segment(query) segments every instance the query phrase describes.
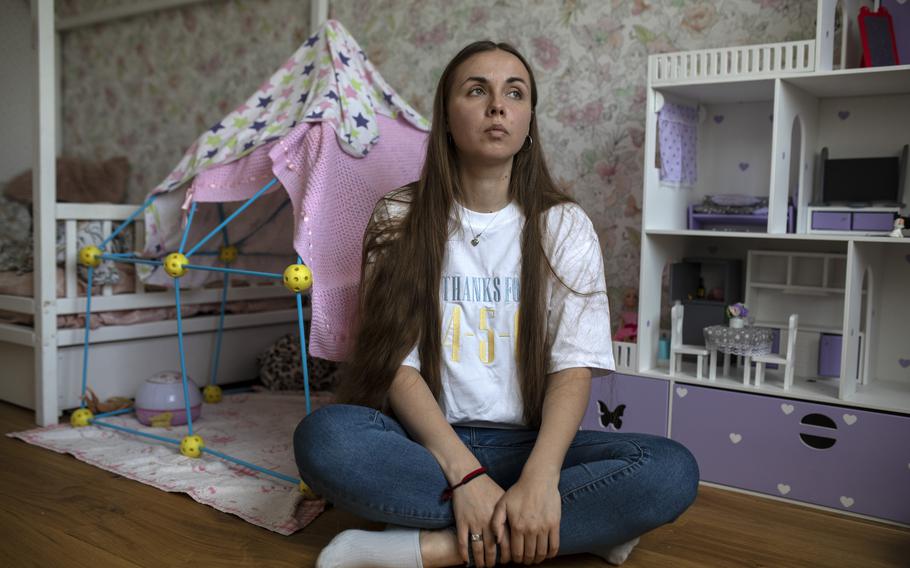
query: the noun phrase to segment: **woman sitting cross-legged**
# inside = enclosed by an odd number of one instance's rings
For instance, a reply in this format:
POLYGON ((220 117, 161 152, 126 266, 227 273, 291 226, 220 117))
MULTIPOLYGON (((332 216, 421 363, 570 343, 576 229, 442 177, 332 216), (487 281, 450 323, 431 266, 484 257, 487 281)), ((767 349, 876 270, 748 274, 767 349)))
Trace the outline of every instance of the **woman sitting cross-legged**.
POLYGON ((425 164, 419 180, 382 198, 366 231, 358 329, 348 376, 339 389, 339 404, 319 409, 301 422, 295 434, 295 453, 303 481, 335 505, 363 517, 390 525, 384 532, 344 530, 320 553, 319 567, 430 567, 462 564, 537 563, 560 554, 593 553, 616 565, 624 561, 642 534, 677 518, 695 499, 699 470, 690 452, 672 440, 648 435, 578 430, 590 396, 591 376, 614 368, 602 252, 591 222, 581 208, 552 181, 541 149, 536 115, 537 88, 529 65, 512 46, 485 41, 468 45, 449 63, 438 84, 425 164))

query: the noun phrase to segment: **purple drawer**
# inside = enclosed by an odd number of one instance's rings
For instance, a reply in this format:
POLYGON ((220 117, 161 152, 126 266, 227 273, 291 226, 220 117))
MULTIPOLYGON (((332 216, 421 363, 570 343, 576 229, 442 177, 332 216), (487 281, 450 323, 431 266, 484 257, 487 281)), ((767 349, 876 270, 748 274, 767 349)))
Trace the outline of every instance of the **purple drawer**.
POLYGON ((851 230, 851 212, 834 212, 814 211, 812 215, 812 229, 825 230, 851 230))
POLYGON ((695 386, 677 384, 673 391, 672 436, 691 450, 698 462, 703 480, 904 523, 910 523, 910 443, 910 417, 695 386))
POLYGON ((861 213, 853 213, 852 228, 854 230, 885 231, 891 231, 893 227, 894 216, 891 212, 861 213))
POLYGON ((663 436, 667 436, 667 418, 669 399, 669 381, 639 377, 614 373, 604 377, 595 377, 592 381, 592 390, 588 408, 581 424, 582 430, 618 431, 653 434, 663 436))

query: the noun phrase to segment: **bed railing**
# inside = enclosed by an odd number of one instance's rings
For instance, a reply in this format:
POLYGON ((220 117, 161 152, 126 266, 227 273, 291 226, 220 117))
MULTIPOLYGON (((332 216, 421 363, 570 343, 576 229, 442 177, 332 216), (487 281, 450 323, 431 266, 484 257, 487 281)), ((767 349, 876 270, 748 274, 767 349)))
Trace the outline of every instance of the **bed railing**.
MULTIPOLYGON (((81 221, 102 220, 104 235, 108 233, 136 210, 136 205, 92 204, 70 204, 58 203, 56 209, 57 220, 64 223, 66 239, 65 295, 57 300, 57 312, 61 315, 85 312, 86 299, 78 294, 77 275, 77 244, 76 240, 77 224, 81 221)), ((92 312, 116 310, 174 306, 174 294, 172 290, 148 290, 136 276, 134 292, 114 294, 112 285, 102 286, 101 295, 92 297, 92 312)), ((285 297, 289 294, 280 281, 268 281, 254 286, 233 287, 229 294, 229 300, 266 299, 277 297, 285 297)), ((193 304, 219 302, 221 297, 221 288, 185 290, 181 295, 182 302, 193 304)), ((133 223, 131 249, 142 250, 144 243, 144 220, 140 214, 133 223)))
MULTIPOLYGON (((56 208, 56 220, 63 224, 65 237, 64 294, 57 298, 57 315, 81 314, 86 310, 86 298, 79 293, 77 255, 78 249, 77 237, 78 223, 85 221, 102 221, 104 234, 108 233, 137 209, 135 205, 68 203, 57 203, 56 208)), ((174 294, 172 290, 148 290, 136 276, 133 292, 115 293, 112 285, 106 285, 101 288, 101 294, 92 296, 92 312, 174 306, 174 294)), ((228 300, 245 300, 279 298, 288 296, 288 292, 280 281, 256 281, 251 286, 231 287, 228 300)), ((0 295, 0 310, 24 314, 35 314, 34 298, 24 296, 0 295)), ((181 296, 184 304, 215 303, 221 301, 221 288, 184 290, 181 296)), ((144 241, 144 222, 141 215, 134 220, 130 247, 135 250, 142 250, 144 241)), ((50 276, 56 278, 57 270, 50 276)))

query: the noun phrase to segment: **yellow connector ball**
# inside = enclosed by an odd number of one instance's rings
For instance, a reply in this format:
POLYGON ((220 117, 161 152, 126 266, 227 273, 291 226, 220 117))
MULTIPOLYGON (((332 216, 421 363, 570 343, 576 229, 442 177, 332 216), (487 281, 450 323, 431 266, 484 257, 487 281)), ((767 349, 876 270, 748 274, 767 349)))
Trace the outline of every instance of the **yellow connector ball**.
POLYGON ((291 291, 297 293, 301 293, 307 291, 312 285, 312 272, 306 265, 300 264, 292 264, 287 267, 283 274, 283 281, 286 288, 291 291))
POLYGON ((236 246, 231 245, 229 246, 224 246, 220 247, 219 252, 219 260, 226 264, 230 264, 236 260, 238 256, 238 250, 236 246))
POLYGON ((197 435, 188 435, 183 438, 180 445, 181 454, 188 457, 195 458, 200 457, 205 446, 204 442, 201 436, 197 435))
POLYGON ((305 500, 318 500, 319 496, 303 481, 301 480, 299 485, 299 489, 302 495, 305 500))
POLYGON ((72 413, 70 421, 73 427, 84 427, 90 425, 91 421, 93 418, 93 413, 87 408, 79 408, 72 413))
POLYGON ((164 262, 164 269, 167 274, 174 278, 180 277, 186 274, 187 271, 186 266, 189 262, 187 258, 184 254, 177 252, 166 255, 164 262))
POLYGON ((101 256, 102 252, 99 247, 93 245, 89 245, 81 248, 78 254, 78 259, 79 263, 87 267, 98 267, 102 261, 101 256))
POLYGON ((212 404, 221 402, 223 395, 221 387, 214 385, 206 385, 203 390, 203 398, 206 403, 212 403, 212 404))

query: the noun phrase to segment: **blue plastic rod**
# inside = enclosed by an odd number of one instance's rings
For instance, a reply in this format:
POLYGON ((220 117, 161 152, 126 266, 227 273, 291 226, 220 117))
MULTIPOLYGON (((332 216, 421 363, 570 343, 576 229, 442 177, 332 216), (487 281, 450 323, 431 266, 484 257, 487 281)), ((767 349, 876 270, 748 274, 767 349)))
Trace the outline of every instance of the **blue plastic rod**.
POLYGON ((155 266, 160 266, 164 263, 159 260, 147 260, 145 259, 131 258, 113 257, 107 254, 102 254, 101 257, 104 260, 109 260, 117 262, 124 262, 138 264, 143 264, 155 266))
POLYGON ((134 412, 135 408, 131 407, 130 408, 126 408, 99 414, 94 417, 94 419, 102 418, 106 417, 119 415, 134 412))
MULTIPOLYGON (((274 477, 286 481, 298 486, 301 480, 245 461, 215 450, 205 447, 202 451, 222 459, 274 477)), ((181 444, 181 440, 174 439, 143 432, 135 429, 104 422, 94 419, 92 424, 144 437, 178 446, 181 444)))
POLYGON ((237 464, 291 483, 297 485, 300 483, 300 479, 289 476, 245 461, 228 455, 218 451, 205 447, 203 449, 203 453, 211 454, 225 460, 233 462, 237 464))
POLYGON ((181 305, 180 286, 180 277, 174 279, 175 281, 175 294, 177 317, 177 322, 179 349, 179 354, 182 377, 182 381, 188 429, 188 434, 193 436, 193 428, 190 404, 188 390, 188 377, 186 367, 186 360, 183 335, 181 305))
POLYGON ((285 257, 286 253, 266 252, 245 252, 239 251, 237 252, 247 257, 251 256, 278 257, 285 257))
POLYGON ((109 236, 105 238, 99 246, 99 248, 103 250, 109 242, 115 238, 121 232, 141 213, 156 199, 163 193, 156 193, 148 198, 144 204, 142 205, 118 226, 109 236))
POLYGON ((185 229, 184 230, 179 247, 178 252, 182 254, 184 250, 193 219, 197 208, 198 202, 193 201, 188 217, 185 229))
POLYGON ((181 440, 174 439, 147 433, 131 428, 121 426, 100 421, 96 419, 91 421, 92 423, 96 425, 145 437, 179 446, 181 444, 181 440))
POLYGON ((262 188, 233 213, 186 253, 188 258, 194 254, 200 247, 243 211, 277 182, 277 178, 274 178, 262 188))
POLYGON ((213 356, 212 365, 212 372, 210 380, 210 385, 215 385, 220 358, 220 352, 222 344, 223 331, 229 282, 229 273, 224 274, 223 288, 221 300, 220 313, 218 328, 216 336, 216 344, 213 356))
MULTIPOLYGON (((230 273, 224 273, 223 287, 220 308, 220 313, 218 329, 216 335, 216 344, 211 365, 212 369, 210 380, 211 385, 216 385, 217 374, 220 358, 220 353, 223 335, 223 328, 225 315, 227 295, 230 281, 230 273)), ((227 225, 222 230, 222 238, 223 246, 230 246, 227 225)), ((220 222, 223 222, 225 218, 223 204, 219 202, 217 208, 220 222)))
POLYGON ((241 269, 233 269, 215 266, 198 265, 188 264, 184 266, 188 269, 195 269, 207 271, 230 273, 231 274, 241 274, 276 279, 283 279, 283 274, 252 271, 241 269))
POLYGON ((87 270, 86 314, 85 317, 85 325, 83 355, 82 378, 81 403, 80 408, 86 408, 87 377, 87 373, 89 350, 90 326, 91 304, 93 281, 93 275, 94 267, 89 266, 87 270))
MULTIPOLYGON (((302 296, 299 292, 295 294, 296 300, 299 329, 301 350, 301 360, 306 404, 306 415, 308 416, 311 411, 311 405, 309 387, 307 357, 305 334, 305 325, 303 315, 302 300, 302 296)), ((298 264, 302 263, 302 259, 298 255, 297 260, 298 264)))

